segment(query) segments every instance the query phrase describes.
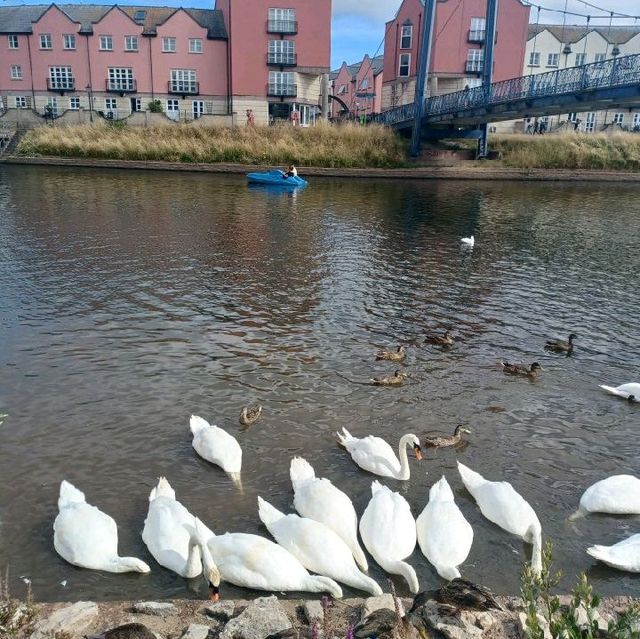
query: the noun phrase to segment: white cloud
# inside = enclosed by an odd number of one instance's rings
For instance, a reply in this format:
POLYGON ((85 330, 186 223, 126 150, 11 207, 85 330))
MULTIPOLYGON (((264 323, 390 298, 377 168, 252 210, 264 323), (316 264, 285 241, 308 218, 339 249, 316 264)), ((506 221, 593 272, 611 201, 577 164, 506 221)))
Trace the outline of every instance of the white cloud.
POLYGON ((385 23, 393 18, 402 0, 333 0, 333 16, 337 18, 348 17, 358 18, 367 22, 374 23, 385 23))

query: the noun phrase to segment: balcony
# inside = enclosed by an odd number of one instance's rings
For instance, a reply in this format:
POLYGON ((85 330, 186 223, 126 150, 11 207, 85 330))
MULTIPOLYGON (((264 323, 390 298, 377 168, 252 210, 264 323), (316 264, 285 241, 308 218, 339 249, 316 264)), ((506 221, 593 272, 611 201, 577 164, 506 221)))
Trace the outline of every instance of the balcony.
POLYGON ((290 97, 297 97, 297 84, 268 83, 267 96, 290 97))
POLYGON ((298 33, 298 22, 293 20, 268 20, 267 25, 267 33, 284 34, 289 34, 289 35, 298 33))
POLYGON ((68 91, 75 91, 75 79, 67 77, 68 78, 55 78, 47 77, 47 91, 57 92, 61 95, 68 91))
POLYGON ((297 54, 293 53, 273 52, 269 52, 267 55, 267 64, 274 66, 285 66, 292 67, 297 65, 297 54))
POLYGON ((484 30, 469 30, 468 33, 468 39, 467 37, 469 43, 484 43, 486 31, 484 30))
POLYGON ((183 96, 183 98, 188 95, 199 95, 199 83, 195 82, 176 80, 170 80, 168 84, 168 94, 175 94, 183 96))
POLYGON ((137 91, 137 84, 135 79, 106 79, 106 91, 113 93, 118 93, 122 96, 126 93, 132 93, 137 91))
POLYGON ((465 68, 466 73, 474 73, 481 74, 483 71, 483 60, 467 60, 465 68))

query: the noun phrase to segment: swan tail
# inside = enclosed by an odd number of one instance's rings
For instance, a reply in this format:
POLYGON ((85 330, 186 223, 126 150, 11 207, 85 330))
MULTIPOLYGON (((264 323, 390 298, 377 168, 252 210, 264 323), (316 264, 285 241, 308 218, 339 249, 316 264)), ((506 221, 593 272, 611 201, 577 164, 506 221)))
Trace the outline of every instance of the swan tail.
POLYGON ((348 585, 361 590, 368 592, 374 596, 378 596, 383 594, 382 590, 378 583, 370 577, 361 573, 360 572, 358 578, 350 581, 350 583, 344 582, 348 585))
POLYGON ((263 524, 269 529, 269 526, 280 520, 286 515, 278 510, 265 500, 258 496, 258 503, 259 517, 263 524))
POLYGON ((540 574, 542 570, 542 532, 539 524, 533 529, 533 546, 531 564, 531 568, 536 575, 540 574))
POLYGON ((585 517, 587 513, 588 512, 582 509, 583 508, 578 508, 575 512, 568 517, 569 522, 570 521, 574 521, 581 518, 585 517))
POLYGON ((413 567, 404 561, 394 561, 392 562, 388 562, 382 567, 388 572, 401 575, 407 582, 412 593, 416 595, 419 591, 419 582, 415 571, 413 567))
POLYGON ((627 399, 630 397, 630 393, 618 390, 617 388, 604 385, 600 385, 601 388, 610 393, 617 396, 627 399))
POLYGON ((351 435, 347 429, 343 427, 342 429, 342 433, 338 432, 336 432, 336 434, 338 441, 341 445, 346 447, 347 442, 353 439, 352 435, 351 435))
POLYGON ((378 492, 387 488, 387 487, 382 484, 377 480, 372 481, 371 489, 372 495, 374 495, 378 492))
POLYGON ((456 566, 436 566, 436 569, 439 575, 444 579, 451 581, 457 578, 461 578, 461 574, 456 566))
POLYGON ((305 482, 311 480, 315 479, 315 473, 313 468, 304 458, 298 457, 294 457, 291 462, 290 467, 290 477, 295 493, 295 490, 305 482))
POLYGON ((165 496, 175 500, 175 492, 170 485, 167 479, 163 477, 160 477, 157 485, 151 490, 149 498, 150 502, 161 496, 165 496))
POLYGON ((620 563, 612 558, 610 552, 610 548, 605 546, 599 545, 595 545, 588 548, 586 551, 590 556, 609 565, 616 565, 620 563))
POLYGON ((343 597, 343 593, 341 587, 333 579, 323 576, 309 575, 307 582, 309 591, 314 592, 327 592, 334 598, 338 599, 343 597))
POLYGON ((431 487, 429 494, 429 501, 454 501, 454 495, 444 475, 442 478, 431 487))
POLYGON ((61 481, 58 505, 59 509, 64 507, 73 503, 82 503, 86 502, 85 495, 73 485, 65 480, 61 481))
POLYGON ((191 415, 190 420, 190 427, 191 433, 195 436, 199 432, 204 429, 208 428, 210 425, 207 421, 200 417, 195 415, 191 415))
POLYGON ((483 484, 486 480, 478 473, 469 468, 463 464, 457 461, 458 469, 459 473, 465 486, 469 492, 473 492, 473 488, 474 489, 483 484))

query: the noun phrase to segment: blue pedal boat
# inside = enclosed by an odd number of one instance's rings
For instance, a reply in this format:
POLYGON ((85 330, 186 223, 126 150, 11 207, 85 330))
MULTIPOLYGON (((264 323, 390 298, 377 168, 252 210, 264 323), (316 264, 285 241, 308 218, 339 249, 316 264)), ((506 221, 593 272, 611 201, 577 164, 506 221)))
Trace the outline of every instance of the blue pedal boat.
POLYGON ((298 188, 307 186, 308 182, 298 176, 285 178, 283 176, 282 171, 276 169, 264 172, 247 173, 247 177, 249 184, 261 184, 286 188, 298 188))

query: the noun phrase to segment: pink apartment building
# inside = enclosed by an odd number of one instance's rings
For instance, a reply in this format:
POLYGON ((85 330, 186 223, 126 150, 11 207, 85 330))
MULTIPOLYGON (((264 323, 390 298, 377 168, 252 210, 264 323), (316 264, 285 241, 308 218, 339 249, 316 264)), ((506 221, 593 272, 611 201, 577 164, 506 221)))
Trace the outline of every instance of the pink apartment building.
MULTIPOLYGON (((438 0, 436 6, 436 17, 433 33, 433 42, 430 65, 429 94, 434 95, 460 90, 481 84, 484 56, 486 0, 438 0)), ((425 7, 423 0, 403 0, 394 19, 386 23, 385 40, 382 103, 383 110, 413 102, 425 7)), ((493 81, 498 81, 522 75, 530 8, 518 0, 499 0, 494 57, 493 81)))
POLYGON ((177 120, 198 118, 203 115, 234 115, 235 123, 246 123, 246 109, 252 109, 255 123, 267 123, 270 118, 284 118, 305 126, 315 117, 320 103, 321 77, 329 72, 331 0, 289 0, 280 8, 264 0, 219 0, 217 9, 83 5, 65 5, 0 7, 0 110, 29 109, 56 117, 66 111, 88 110, 90 117, 122 118, 134 112, 147 110, 150 102, 157 100, 168 117, 177 120))
POLYGON ((348 66, 344 61, 340 69, 332 73, 332 94, 346 104, 346 109, 338 100, 333 100, 331 106, 331 118, 344 117, 358 117, 381 112, 383 76, 383 65, 384 59, 382 55, 371 58, 366 54, 362 61, 348 66))

